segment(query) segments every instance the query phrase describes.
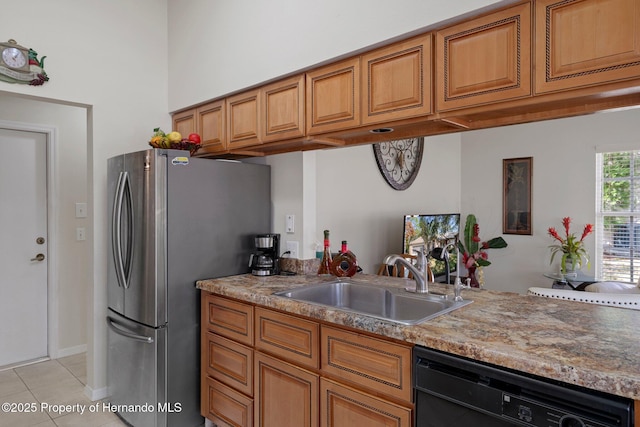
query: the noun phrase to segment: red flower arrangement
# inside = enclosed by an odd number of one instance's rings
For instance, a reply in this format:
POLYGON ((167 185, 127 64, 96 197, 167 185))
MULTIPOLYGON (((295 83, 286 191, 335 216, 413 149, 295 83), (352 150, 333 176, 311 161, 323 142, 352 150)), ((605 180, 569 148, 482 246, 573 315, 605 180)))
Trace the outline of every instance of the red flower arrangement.
POLYGON ((581 268, 584 260, 588 268, 590 265, 589 255, 584 247, 584 240, 593 230, 593 224, 586 224, 579 240, 575 234, 570 233, 571 217, 564 217, 562 221, 565 232, 565 238, 561 237, 554 227, 548 228, 548 234, 560 243, 549 246, 552 253, 550 263, 552 263, 557 253, 562 253, 561 264, 561 270, 563 274, 567 274, 567 261, 569 260, 573 267, 581 268))

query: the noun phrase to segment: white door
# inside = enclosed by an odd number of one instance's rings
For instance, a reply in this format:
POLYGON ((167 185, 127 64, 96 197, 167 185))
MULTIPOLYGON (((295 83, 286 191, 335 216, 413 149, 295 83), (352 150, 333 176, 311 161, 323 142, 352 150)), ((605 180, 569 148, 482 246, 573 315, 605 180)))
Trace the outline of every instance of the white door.
POLYGON ((47 356, 48 352, 47 331, 47 264, 48 260, 47 211, 47 148, 46 134, 0 128, 0 206, 0 344, 0 366, 22 362, 47 356))

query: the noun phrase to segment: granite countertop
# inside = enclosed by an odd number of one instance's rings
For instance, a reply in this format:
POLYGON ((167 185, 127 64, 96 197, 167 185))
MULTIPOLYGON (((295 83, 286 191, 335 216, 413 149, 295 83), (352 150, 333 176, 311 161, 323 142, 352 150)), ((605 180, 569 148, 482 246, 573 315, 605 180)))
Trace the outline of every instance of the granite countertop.
MULTIPOLYGON (((496 291, 472 289, 463 290, 463 297, 474 302, 452 312, 413 326, 408 326, 346 311, 298 301, 272 295, 273 293, 315 283, 322 279, 317 276, 282 276, 260 277, 247 274, 216 279, 197 281, 197 287, 213 293, 320 320, 447 352, 512 369, 629 398, 640 400, 640 311, 496 291)), ((415 282, 403 279, 359 274, 350 279, 356 282, 404 287, 415 282)), ((451 293, 451 287, 443 284, 430 284, 430 289, 443 293, 451 293)))

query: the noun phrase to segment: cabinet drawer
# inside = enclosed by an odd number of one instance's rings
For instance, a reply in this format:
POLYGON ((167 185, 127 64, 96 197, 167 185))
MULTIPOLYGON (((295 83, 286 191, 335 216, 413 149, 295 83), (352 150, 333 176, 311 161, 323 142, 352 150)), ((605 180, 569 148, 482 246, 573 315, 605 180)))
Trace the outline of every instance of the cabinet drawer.
POLYGON ((317 369, 319 365, 318 349, 319 345, 319 324, 292 316, 257 307, 255 311, 256 348, 266 351, 298 364, 317 369))
POLYGON ((411 427, 412 413, 410 408, 403 407, 331 381, 322 378, 320 382, 320 393, 321 399, 320 406, 321 426, 344 427, 356 426, 379 427, 411 427))
POLYGON ((253 399, 249 398, 227 386, 211 378, 206 378, 203 382, 203 386, 201 392, 201 414, 219 427, 253 427, 253 399))
POLYGON ((210 332, 206 333, 205 349, 205 366, 206 374, 219 381, 249 396, 253 396, 253 350, 247 347, 210 332))
POLYGON ((321 370, 338 378, 343 379, 367 388, 376 393, 384 393, 390 396, 410 402, 411 398, 411 347, 401 345, 351 332, 323 326, 321 332, 321 370))
POLYGON ((238 302, 207 293, 205 298, 202 297, 203 327, 218 334, 249 346, 253 346, 253 308, 251 305, 238 302))

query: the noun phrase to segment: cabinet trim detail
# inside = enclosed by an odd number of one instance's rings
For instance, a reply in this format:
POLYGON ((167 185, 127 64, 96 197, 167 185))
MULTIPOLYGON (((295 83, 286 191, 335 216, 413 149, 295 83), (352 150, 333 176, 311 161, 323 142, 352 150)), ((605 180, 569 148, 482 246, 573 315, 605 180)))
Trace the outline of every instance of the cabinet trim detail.
POLYGON ((471 34, 512 23, 516 24, 516 36, 517 40, 516 49, 517 53, 516 62, 516 81, 510 85, 487 90, 474 92, 456 96, 450 96, 449 91, 449 84, 448 77, 449 73, 444 72, 444 100, 449 101, 469 98, 515 89, 521 87, 521 23, 520 14, 497 21, 493 22, 444 37, 444 69, 447 70, 449 66, 449 41, 471 34))

